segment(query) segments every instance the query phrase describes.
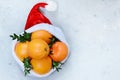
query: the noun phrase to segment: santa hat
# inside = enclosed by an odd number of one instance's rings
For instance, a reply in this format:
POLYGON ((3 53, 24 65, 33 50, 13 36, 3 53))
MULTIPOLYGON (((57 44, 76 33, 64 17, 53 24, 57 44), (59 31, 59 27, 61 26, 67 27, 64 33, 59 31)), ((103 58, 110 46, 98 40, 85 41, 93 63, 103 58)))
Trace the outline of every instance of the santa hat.
POLYGON ((47 2, 42 2, 38 3, 35 5, 34 5, 29 14, 26 22, 25 29, 24 27, 25 30, 37 24, 44 23, 48 24, 52 24, 49 19, 45 16, 43 14, 40 9, 40 8, 44 8, 48 11, 55 11, 57 7, 57 4, 55 2, 51 1, 47 2))

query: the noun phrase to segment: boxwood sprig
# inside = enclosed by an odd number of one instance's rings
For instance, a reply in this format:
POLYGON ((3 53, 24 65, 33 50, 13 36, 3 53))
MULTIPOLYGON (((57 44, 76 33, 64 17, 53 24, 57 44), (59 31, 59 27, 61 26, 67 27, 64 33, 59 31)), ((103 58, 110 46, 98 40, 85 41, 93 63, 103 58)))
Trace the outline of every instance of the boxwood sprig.
POLYGON ((26 59, 25 57, 23 61, 24 65, 24 72, 25 76, 30 73, 30 72, 32 68, 32 66, 30 62, 31 60, 31 58, 27 57, 26 59))
POLYGON ((52 68, 57 70, 58 73, 61 68, 62 70, 61 65, 65 64, 64 63, 53 61, 52 62, 52 68))
POLYGON ((32 40, 31 39, 31 33, 27 33, 25 30, 24 33, 19 35, 15 34, 15 33, 12 35, 9 36, 13 39, 11 40, 16 40, 20 42, 24 42, 32 40))
POLYGON ((50 37, 51 40, 49 44, 48 44, 50 48, 51 48, 53 44, 57 41, 59 41, 59 39, 57 39, 54 35, 51 39, 50 37))

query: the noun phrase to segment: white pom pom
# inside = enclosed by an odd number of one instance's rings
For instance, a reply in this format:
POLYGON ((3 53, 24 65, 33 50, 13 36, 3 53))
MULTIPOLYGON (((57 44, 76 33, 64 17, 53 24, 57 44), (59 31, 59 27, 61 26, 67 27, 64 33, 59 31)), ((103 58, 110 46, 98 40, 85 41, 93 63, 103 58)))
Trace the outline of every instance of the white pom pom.
POLYGON ((48 6, 47 4, 45 7, 45 9, 48 11, 56 11, 57 9, 57 3, 53 1, 47 1, 48 6))

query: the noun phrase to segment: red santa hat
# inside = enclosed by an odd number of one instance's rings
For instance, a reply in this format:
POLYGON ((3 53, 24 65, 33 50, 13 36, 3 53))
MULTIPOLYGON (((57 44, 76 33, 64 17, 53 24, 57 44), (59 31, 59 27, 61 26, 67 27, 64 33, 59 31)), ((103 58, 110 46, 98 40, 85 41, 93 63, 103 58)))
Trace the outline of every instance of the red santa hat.
POLYGON ((24 27, 25 30, 37 24, 43 23, 52 24, 49 19, 45 16, 43 14, 40 9, 40 8, 44 8, 48 11, 55 11, 57 8, 57 4, 55 2, 51 1, 47 2, 42 2, 38 3, 35 5, 34 5, 29 14, 26 22, 25 29, 24 27))

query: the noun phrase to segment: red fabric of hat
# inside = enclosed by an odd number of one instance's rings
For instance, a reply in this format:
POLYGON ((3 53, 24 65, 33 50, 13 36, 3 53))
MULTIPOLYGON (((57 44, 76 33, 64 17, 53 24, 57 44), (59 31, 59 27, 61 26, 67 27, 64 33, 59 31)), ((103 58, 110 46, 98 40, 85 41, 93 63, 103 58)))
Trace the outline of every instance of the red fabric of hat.
POLYGON ((42 7, 40 8, 45 8, 45 6, 49 4, 42 2, 40 3, 38 3, 34 6, 33 7, 30 12, 28 16, 24 30, 25 30, 37 24, 42 23, 46 23, 51 24, 51 23, 48 18, 44 16, 42 12, 41 12, 39 8, 42 7))

